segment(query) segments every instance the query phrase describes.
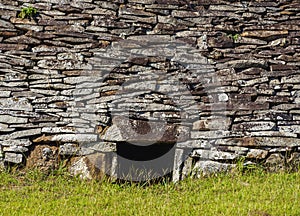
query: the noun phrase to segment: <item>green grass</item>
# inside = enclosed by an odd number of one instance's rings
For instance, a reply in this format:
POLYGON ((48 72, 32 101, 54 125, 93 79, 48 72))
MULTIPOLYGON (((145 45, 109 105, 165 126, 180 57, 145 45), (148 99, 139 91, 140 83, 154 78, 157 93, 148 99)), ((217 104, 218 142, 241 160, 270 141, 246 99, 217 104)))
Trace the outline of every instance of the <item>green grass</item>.
POLYGON ((262 172, 255 172, 244 174, 234 174, 222 175, 195 180, 187 179, 177 184, 168 183, 154 184, 146 186, 134 184, 118 184, 105 181, 85 181, 73 178, 63 173, 47 176, 36 171, 32 171, 24 175, 1 172, 0 177, 0 215, 115 215, 211 215, 265 215, 300 215, 300 173, 279 173, 273 174, 262 172))
POLYGON ((29 19, 34 18, 37 14, 38 13, 37 9, 30 6, 31 7, 28 7, 22 8, 18 15, 18 17, 23 19, 27 18, 29 19))

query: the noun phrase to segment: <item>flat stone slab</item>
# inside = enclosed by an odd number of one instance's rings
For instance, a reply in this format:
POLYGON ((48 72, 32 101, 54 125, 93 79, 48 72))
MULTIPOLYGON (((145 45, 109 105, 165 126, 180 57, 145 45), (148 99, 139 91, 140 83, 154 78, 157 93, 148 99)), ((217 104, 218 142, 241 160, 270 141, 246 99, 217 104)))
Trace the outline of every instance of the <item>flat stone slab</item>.
POLYGON ((220 139, 216 141, 216 144, 221 145, 227 145, 248 147, 263 147, 261 146, 270 147, 295 147, 300 146, 300 139, 296 138, 278 137, 241 137, 243 138, 238 138, 220 139))
POLYGON ((133 120, 122 117, 117 117, 113 119, 114 124, 106 130, 105 134, 100 136, 101 139, 114 142, 115 141, 138 142, 173 143, 186 141, 189 137, 190 130, 189 127, 182 126, 173 124, 173 125, 168 124, 164 124, 160 122, 151 122, 139 120, 133 120))
POLYGON ((33 110, 32 106, 28 100, 29 99, 23 98, 2 98, 0 102, 0 110, 16 110, 27 111, 31 111, 33 110))

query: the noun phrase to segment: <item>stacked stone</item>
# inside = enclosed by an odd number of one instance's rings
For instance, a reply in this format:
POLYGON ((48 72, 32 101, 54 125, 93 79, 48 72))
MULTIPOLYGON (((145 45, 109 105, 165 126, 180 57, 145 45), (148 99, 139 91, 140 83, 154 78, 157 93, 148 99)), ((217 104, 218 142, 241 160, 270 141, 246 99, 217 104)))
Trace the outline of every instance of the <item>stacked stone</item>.
MULTIPOLYGON (((90 155, 97 152, 109 168, 116 167, 115 153, 121 144, 128 142, 155 142, 176 147, 175 160, 184 159, 184 164, 178 167, 174 165, 173 178, 177 180, 191 173, 210 172, 231 169, 237 160, 244 158, 246 164, 256 162, 282 167, 288 162, 297 161, 299 157, 300 138, 300 63, 299 22, 300 4, 297 0, 273 1, 269 0, 247 1, 197 0, 193 1, 145 0, 113 0, 107 1, 87 0, 65 1, 52 0, 16 1, 0 0, 0 156, 2 162, 21 164, 32 160, 34 149, 39 149, 38 164, 45 166, 49 160, 57 161, 57 157, 90 155), (22 7, 33 7, 38 9, 37 16, 28 20, 16 17, 22 7), (153 130, 147 137, 150 124, 153 130), (153 137, 163 131, 160 138, 153 137)), ((75 172, 86 161, 79 159, 73 161, 75 172)))

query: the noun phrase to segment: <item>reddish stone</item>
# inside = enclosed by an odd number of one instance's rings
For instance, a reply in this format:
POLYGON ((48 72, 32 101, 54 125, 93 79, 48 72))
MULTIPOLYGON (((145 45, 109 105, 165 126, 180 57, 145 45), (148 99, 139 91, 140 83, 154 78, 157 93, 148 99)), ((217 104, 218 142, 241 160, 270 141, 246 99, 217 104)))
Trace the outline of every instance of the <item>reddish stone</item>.
POLYGON ((296 66, 290 65, 276 64, 278 65, 271 65, 270 68, 271 66, 271 71, 279 71, 294 70, 298 70, 298 68, 296 66))
POLYGON ((9 37, 13 36, 17 36, 18 34, 18 32, 14 31, 0 31, 0 36, 9 37))
POLYGON ((28 47, 28 45, 22 44, 5 44, 1 43, 0 46, 0 50, 6 50, 4 51, 11 50, 26 50, 28 47))

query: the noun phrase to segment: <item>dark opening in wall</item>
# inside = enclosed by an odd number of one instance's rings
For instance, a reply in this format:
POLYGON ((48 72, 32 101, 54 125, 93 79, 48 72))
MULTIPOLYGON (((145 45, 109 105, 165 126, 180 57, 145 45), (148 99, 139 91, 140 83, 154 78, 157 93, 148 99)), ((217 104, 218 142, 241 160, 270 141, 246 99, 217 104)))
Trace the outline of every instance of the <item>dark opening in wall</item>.
POLYGON ((141 144, 142 145, 135 145, 130 143, 124 142, 122 142, 117 144, 117 154, 120 156, 125 158, 129 160, 140 161, 145 161, 154 160, 164 155, 170 151, 171 151, 175 144, 157 143, 149 145, 145 145, 141 144))
POLYGON ((157 143, 150 145, 145 146, 141 145, 136 145, 129 143, 125 142, 121 142, 117 144, 118 166, 118 172, 117 176, 122 179, 139 180, 156 179, 161 177, 170 176, 173 168, 175 151, 174 147, 175 143, 170 144, 162 143, 157 143))

